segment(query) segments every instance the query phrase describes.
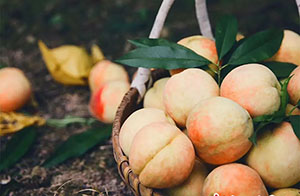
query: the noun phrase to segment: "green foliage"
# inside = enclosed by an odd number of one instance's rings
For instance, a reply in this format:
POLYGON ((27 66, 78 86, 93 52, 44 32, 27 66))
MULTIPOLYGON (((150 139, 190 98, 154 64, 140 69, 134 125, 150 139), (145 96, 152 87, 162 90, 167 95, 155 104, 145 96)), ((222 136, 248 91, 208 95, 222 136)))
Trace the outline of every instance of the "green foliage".
POLYGON ((283 37, 283 30, 270 29, 255 34, 245 39, 243 43, 234 51, 228 63, 228 64, 235 65, 240 65, 248 63, 252 63, 262 61, 267 59, 271 57, 277 52, 280 47, 283 37))
POLYGON ((34 127, 28 127, 18 132, 14 135, 12 137, 8 142, 5 148, 0 154, 0 171, 11 167, 12 166, 22 158, 28 151, 33 144, 36 138, 37 133, 34 127))
POLYGON ((84 118, 72 116, 66 116, 65 118, 61 119, 48 119, 46 122, 47 125, 52 127, 61 128, 67 127, 68 125, 76 123, 81 125, 85 125, 90 126, 94 123, 99 122, 96 119, 92 118, 84 118))
POLYGON ((295 134, 300 140, 300 115, 292 115, 290 117, 289 115, 289 120, 291 123, 295 134))
POLYGON ((92 128, 87 130, 87 131, 77 134, 71 136, 56 149, 53 155, 48 158, 44 163, 43 166, 47 168, 52 167, 61 163, 70 158, 77 157, 82 155, 87 151, 93 147, 97 145, 106 141, 111 135, 111 131, 112 127, 109 125, 105 125, 107 126, 96 128, 92 128))
POLYGON ((235 43, 236 41, 236 37, 238 30, 238 24, 236 18, 235 18, 232 16, 223 16, 216 25, 215 35, 217 52, 218 52, 219 59, 223 59, 224 56, 228 53, 235 43))
POLYGON ((262 62, 262 64, 263 64, 269 68, 278 78, 287 78, 291 73, 297 66, 293 64, 289 63, 275 62, 262 62))

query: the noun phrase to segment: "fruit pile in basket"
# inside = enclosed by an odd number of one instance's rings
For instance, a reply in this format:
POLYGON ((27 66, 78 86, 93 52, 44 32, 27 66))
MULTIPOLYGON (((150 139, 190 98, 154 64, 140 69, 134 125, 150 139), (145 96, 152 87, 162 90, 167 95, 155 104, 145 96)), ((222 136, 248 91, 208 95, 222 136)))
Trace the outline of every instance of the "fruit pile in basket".
POLYGON ((300 169, 300 111, 299 107, 300 93, 300 36, 295 32, 288 30, 267 30, 237 41, 237 21, 231 17, 226 17, 216 25, 216 41, 202 36, 194 36, 182 39, 176 44, 163 39, 142 39, 130 41, 138 47, 117 61, 130 66, 152 68, 164 68, 170 70, 171 77, 155 81, 153 87, 146 92, 143 103, 144 107, 132 113, 121 126, 119 137, 119 143, 124 153, 129 159, 130 167, 143 186, 162 190, 164 195, 179 196, 232 196, 267 196, 269 191, 274 191, 275 196, 299 195, 300 169))

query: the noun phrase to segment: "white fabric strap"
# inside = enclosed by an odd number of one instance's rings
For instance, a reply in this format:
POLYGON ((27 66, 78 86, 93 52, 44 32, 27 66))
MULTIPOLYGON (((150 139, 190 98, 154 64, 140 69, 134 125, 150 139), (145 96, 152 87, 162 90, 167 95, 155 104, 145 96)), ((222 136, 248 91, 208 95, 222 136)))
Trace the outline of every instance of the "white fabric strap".
MULTIPOLYGON (((171 7, 174 2, 174 0, 163 0, 163 1, 157 14, 156 18, 149 36, 149 38, 159 38, 161 32, 165 22, 165 20, 171 7)), ((145 83, 149 80, 151 75, 151 71, 149 69, 145 68, 138 68, 137 76, 135 78, 132 82, 131 85, 131 87, 133 87, 137 89, 140 95, 140 99, 141 98, 145 95, 147 89, 145 83)))
POLYGON ((206 37, 213 39, 214 39, 213 33, 212 32, 210 23, 207 9, 206 0, 195 0, 196 13, 198 22, 200 29, 201 34, 206 37))

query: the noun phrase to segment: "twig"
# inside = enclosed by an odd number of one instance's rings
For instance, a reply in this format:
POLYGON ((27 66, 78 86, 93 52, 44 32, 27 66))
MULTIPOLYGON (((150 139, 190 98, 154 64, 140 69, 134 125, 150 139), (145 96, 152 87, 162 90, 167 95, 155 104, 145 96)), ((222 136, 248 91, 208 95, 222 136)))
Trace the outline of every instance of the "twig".
MULTIPOLYGON (((151 31, 149 37, 150 38, 157 38, 159 37, 165 22, 165 20, 171 7, 174 2, 174 0, 163 0, 163 1, 157 14, 151 31)), ((149 69, 139 67, 141 68, 138 68, 137 76, 135 78, 132 82, 131 87, 133 87, 137 89, 139 93, 140 97, 140 100, 139 98, 138 102, 141 101, 141 100, 144 95, 146 91, 146 86, 145 84, 150 78, 151 71, 149 69)))
POLYGON ((200 29, 201 34, 209 38, 214 39, 213 33, 212 32, 210 23, 207 9, 206 0, 197 0, 195 1, 196 13, 198 22, 200 29))

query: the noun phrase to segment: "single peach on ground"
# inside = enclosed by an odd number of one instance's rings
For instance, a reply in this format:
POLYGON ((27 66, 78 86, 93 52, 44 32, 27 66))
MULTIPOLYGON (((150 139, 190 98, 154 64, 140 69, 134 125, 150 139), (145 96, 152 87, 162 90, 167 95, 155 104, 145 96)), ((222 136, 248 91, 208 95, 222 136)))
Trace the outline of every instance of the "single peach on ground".
MULTIPOLYGON (((298 104, 297 103, 300 99, 300 67, 299 65, 296 69, 295 68, 291 74, 290 74, 292 77, 289 82, 287 89, 288 93, 290 97, 290 102, 294 105, 298 104)), ((300 59, 300 56, 299 57, 300 59)))
MULTIPOLYGON (((193 35, 195 36, 191 36, 181 39, 182 40, 178 41, 178 44, 186 47, 192 50, 199 55, 203 56, 204 57, 212 62, 216 64, 218 63, 218 58, 216 46, 214 41, 209 38, 207 38, 203 36, 197 35, 193 35)), ((208 66, 211 68, 207 70, 210 73, 208 74, 214 75, 214 72, 211 70, 216 70, 216 66, 212 64, 208 66)), ((185 70, 180 68, 181 69, 170 70, 170 74, 173 75, 185 70)))
POLYGON ((236 102, 246 109, 252 117, 256 117, 262 115, 271 114, 279 109, 280 103, 280 92, 281 86, 273 72, 270 69, 263 65, 257 64, 247 64, 238 67, 232 70, 224 79, 221 85, 220 90, 220 96, 228 98, 236 102))
POLYGON ((284 188, 292 186, 300 181, 300 142, 294 132, 292 127, 290 123, 286 122, 282 122, 282 123, 272 129, 264 130, 263 134, 259 136, 257 141, 257 145, 253 147, 250 151, 246 160, 248 165, 256 170, 260 175, 268 187, 269 186, 275 188, 284 188))
POLYGON ((232 163, 230 164, 223 165, 216 168, 209 174, 205 180, 203 188, 202 196, 213 196, 217 194, 220 196, 268 196, 268 193, 264 184, 257 172, 249 167, 248 166, 236 163, 232 163))
POLYGON ((238 104, 229 99, 221 97, 212 97, 199 102, 191 112, 188 117, 186 126, 187 128, 189 137, 194 145, 198 156, 207 163, 218 165, 219 164, 229 163, 237 160, 247 153, 251 146, 252 145, 248 138, 253 134, 253 127, 252 120, 247 111, 238 104))
POLYGON ((112 123, 115 117, 117 109, 127 91, 129 90, 130 86, 128 82, 120 81, 112 81, 106 83, 100 87, 97 91, 93 92, 89 105, 89 109, 92 115, 102 122, 107 123, 112 123))
POLYGON ((99 62, 91 69, 89 76, 89 85, 91 90, 94 91, 101 87, 104 83, 111 81, 119 80, 127 82, 129 82, 129 78, 127 73, 125 69, 120 65, 114 63, 108 60, 103 60, 99 62))
POLYGON ((155 122, 167 122, 172 124, 175 125, 175 123, 164 111, 154 108, 144 108, 136 111, 129 116, 125 121, 120 129, 119 140, 120 145, 124 153, 128 156, 131 148, 132 142, 135 136, 140 129, 149 124, 155 122))
POLYGON ((290 30, 284 30, 284 36, 280 47, 276 54, 271 58, 267 60, 269 61, 273 61, 284 62, 292 63, 296 65, 300 66, 300 36, 296 33, 290 30))
POLYGON ((273 192, 271 196, 300 196, 300 189, 292 188, 283 188, 285 189, 280 189, 273 192))
POLYGON ((191 142, 185 134, 180 131, 176 126, 166 122, 155 122, 145 126, 138 132, 134 138, 129 156, 129 162, 132 170, 135 174, 139 175, 139 179, 142 184, 148 187, 155 188, 169 188, 183 183, 189 176, 193 168, 195 159, 195 154, 193 146, 191 142))
POLYGON ((204 71, 200 69, 193 68, 191 69, 187 69, 180 73, 172 76, 168 81, 165 86, 163 96, 163 100, 166 112, 169 114, 180 127, 184 127, 189 113, 194 107, 197 103, 204 99, 220 95, 219 94, 219 88, 216 82, 209 74, 204 71))
POLYGON ((24 74, 20 69, 11 67, 6 67, 8 68, 4 68, 0 69, 0 112, 9 112, 14 111, 21 108, 30 98, 31 94, 31 85, 29 81, 24 74))
POLYGON ((154 83, 153 87, 149 89, 146 93, 144 97, 144 107, 147 108, 157 108, 163 110, 164 110, 163 98, 163 94, 164 88, 166 84, 166 83, 169 79, 169 77, 167 78, 163 78, 159 80, 158 80, 154 83))
POLYGON ((202 192, 203 184, 205 179, 208 174, 208 171, 206 167, 203 162, 197 159, 195 159, 195 162, 194 167, 190 175, 187 180, 186 180, 181 184, 177 186, 166 190, 166 194, 170 196, 200 196, 202 192))

